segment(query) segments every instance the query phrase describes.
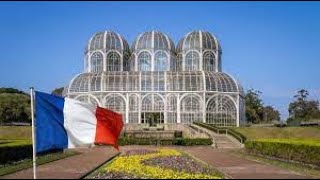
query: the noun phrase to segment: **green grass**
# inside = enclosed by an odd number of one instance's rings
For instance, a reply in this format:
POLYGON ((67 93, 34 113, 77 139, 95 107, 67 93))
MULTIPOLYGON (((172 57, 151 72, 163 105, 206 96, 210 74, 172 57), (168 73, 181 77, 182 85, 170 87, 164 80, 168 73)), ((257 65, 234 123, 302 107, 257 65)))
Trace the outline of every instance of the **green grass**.
MULTIPOLYGON (((31 145, 32 143, 31 132, 31 127, 27 127, 23 126, 24 127, 7 126, 4 126, 0 127, 0 148, 3 147, 11 147, 25 145, 31 145)), ((32 160, 33 159, 30 158, 20 161, 4 165, 0 165, 0 176, 1 176, 22 170, 27 168, 31 168, 32 166, 32 160)), ((44 155, 37 157, 37 164, 41 165, 47 163, 79 154, 78 152, 72 151, 66 151, 66 153, 58 152, 60 153, 53 153, 44 155)))
POLYGON ((31 132, 31 127, 29 126, 17 126, 19 127, 13 126, 0 126, 0 141, 3 140, 26 140, 31 142, 32 137, 31 132))
MULTIPOLYGON (((31 168, 32 166, 32 159, 26 159, 12 164, 2 165, 0 167, 0 176, 1 176, 13 173, 24 169, 31 168)), ((37 165, 39 165, 51 162, 73 156, 79 154, 78 152, 74 151, 66 151, 65 153, 61 152, 44 155, 37 157, 37 165)))
POLYGON ((273 127, 242 127, 238 128, 230 128, 242 134, 247 137, 248 140, 267 139, 286 139, 305 140, 319 140, 320 138, 320 128, 318 127, 287 127, 283 128, 273 127))
POLYGON ((0 148, 3 147, 11 147, 16 146, 27 145, 31 145, 32 143, 31 141, 27 140, 5 140, 1 141, 0 139, 0 148))
POLYGON ((273 166, 291 171, 305 176, 312 177, 318 179, 320 178, 320 169, 316 168, 310 168, 312 167, 301 165, 303 164, 285 162, 283 161, 270 159, 257 156, 249 154, 245 152, 241 151, 236 151, 238 152, 233 152, 233 155, 250 160, 259 162, 267 164, 273 166))

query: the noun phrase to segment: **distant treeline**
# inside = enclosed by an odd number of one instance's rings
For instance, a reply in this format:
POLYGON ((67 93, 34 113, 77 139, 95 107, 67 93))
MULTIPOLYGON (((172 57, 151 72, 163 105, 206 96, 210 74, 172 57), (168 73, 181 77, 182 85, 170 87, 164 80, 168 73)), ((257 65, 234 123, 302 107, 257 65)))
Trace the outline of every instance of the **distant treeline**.
POLYGON ((3 123, 18 122, 30 122, 31 120, 30 96, 24 92, 13 88, 0 88, 0 125, 5 124, 3 123))
MULTIPOLYGON (((31 121, 31 111, 30 102, 31 104, 30 96, 29 94, 14 88, 9 88, 1 87, 0 90, 0 125, 9 124, 13 122, 22 123, 30 123, 31 121)), ((52 94, 58 95, 62 95, 63 88, 57 88, 52 91, 52 94)))
MULTIPOLYGON (((289 126, 297 126, 310 124, 311 125, 317 125, 320 121, 320 116, 319 101, 309 98, 309 93, 306 89, 302 89, 297 91, 293 101, 288 106, 289 117, 286 121, 289 126)), ((263 93, 257 90, 251 89, 246 92, 245 98, 246 100, 246 116, 248 124, 263 124, 274 123, 280 120, 280 114, 278 110, 271 106, 265 106, 260 96, 263 93)))
POLYGON ((0 88, 0 94, 4 93, 15 94, 23 94, 28 95, 24 92, 13 88, 0 88))

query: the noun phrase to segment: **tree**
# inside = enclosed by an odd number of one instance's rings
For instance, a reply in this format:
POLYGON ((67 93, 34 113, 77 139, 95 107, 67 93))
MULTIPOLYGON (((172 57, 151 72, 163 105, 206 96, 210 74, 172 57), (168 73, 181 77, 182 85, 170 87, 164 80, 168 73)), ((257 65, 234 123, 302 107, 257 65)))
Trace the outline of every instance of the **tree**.
POLYGON ((251 123, 255 124, 262 123, 271 123, 274 121, 280 121, 280 112, 271 106, 264 106, 264 104, 260 96, 263 93, 257 90, 251 89, 249 90, 248 90, 245 97, 246 103, 246 117, 248 122, 251 123))
POLYGON ((289 104, 289 108, 288 109, 289 113, 289 117, 288 122, 293 121, 299 121, 297 122, 305 121, 309 121, 315 119, 320 119, 320 113, 319 106, 319 102, 314 100, 308 100, 309 93, 306 89, 302 89, 298 91, 296 95, 294 95, 295 100, 289 104))
POLYGON ((12 88, 2 88, 4 87, 0 88, 0 94, 3 93, 18 94, 27 94, 25 92, 12 88))
POLYGON ((280 121, 280 114, 278 110, 276 110, 271 106, 267 106, 263 108, 263 117, 264 115, 263 121, 267 123, 271 123, 275 121, 280 121))
POLYGON ((30 99, 29 95, 18 93, 0 93, 0 115, 1 125, 4 123, 8 123, 13 121, 18 122, 29 122, 31 118, 30 103, 30 99))
POLYGON ((62 96, 62 93, 64 89, 64 87, 60 87, 62 88, 57 88, 52 91, 52 94, 59 96, 62 96))
POLYGON ((245 97, 246 103, 246 113, 247 121, 250 123, 260 123, 263 119, 263 103, 260 97, 260 96, 262 93, 260 91, 252 89, 251 89, 249 90, 248 90, 245 97))

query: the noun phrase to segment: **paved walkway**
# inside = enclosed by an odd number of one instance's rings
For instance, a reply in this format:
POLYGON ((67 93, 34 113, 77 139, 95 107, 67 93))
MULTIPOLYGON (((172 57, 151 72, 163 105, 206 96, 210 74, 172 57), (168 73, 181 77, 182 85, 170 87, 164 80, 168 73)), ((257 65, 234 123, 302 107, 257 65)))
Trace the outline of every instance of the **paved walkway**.
POLYGON ((310 178, 290 171, 259 162, 248 160, 244 158, 233 155, 232 152, 235 149, 215 149, 208 147, 188 147, 190 148, 181 147, 180 149, 210 165, 226 175, 231 178, 240 179, 306 179, 310 178))
MULTIPOLYGON (((94 169, 100 166, 113 157, 119 153, 113 148, 111 147, 96 147, 92 148, 77 149, 81 152, 81 154, 70 157, 56 161, 46 164, 41 165, 37 167, 37 178, 42 179, 79 179, 94 169)), ((23 170, 16 173, 0 177, 0 179, 33 179, 33 168, 28 168, 30 169, 23 170)))
MULTIPOLYGON (((232 151, 236 149, 217 149, 207 146, 181 147, 183 146, 170 146, 166 148, 173 148, 181 150, 202 161, 208 164, 221 172, 230 178, 237 179, 306 179, 310 178, 290 171, 259 162, 249 160, 233 155, 232 151)), ((152 146, 125 146, 120 149, 121 152, 123 152, 134 149, 154 149, 158 147, 152 146)))

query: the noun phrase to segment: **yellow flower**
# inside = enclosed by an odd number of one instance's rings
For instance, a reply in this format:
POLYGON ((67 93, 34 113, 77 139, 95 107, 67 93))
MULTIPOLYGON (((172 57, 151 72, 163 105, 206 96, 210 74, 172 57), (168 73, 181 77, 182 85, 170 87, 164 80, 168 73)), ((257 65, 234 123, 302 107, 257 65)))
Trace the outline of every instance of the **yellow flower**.
POLYGON ((131 174, 136 176, 141 177, 157 179, 219 179, 223 177, 197 173, 198 174, 193 174, 185 172, 176 171, 171 169, 162 168, 153 166, 143 165, 142 161, 158 157, 177 156, 182 156, 182 154, 178 151, 170 149, 160 149, 159 152, 145 155, 137 155, 125 156, 121 156, 117 158, 109 165, 105 169, 106 172, 122 172, 127 174, 131 174))

